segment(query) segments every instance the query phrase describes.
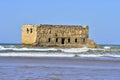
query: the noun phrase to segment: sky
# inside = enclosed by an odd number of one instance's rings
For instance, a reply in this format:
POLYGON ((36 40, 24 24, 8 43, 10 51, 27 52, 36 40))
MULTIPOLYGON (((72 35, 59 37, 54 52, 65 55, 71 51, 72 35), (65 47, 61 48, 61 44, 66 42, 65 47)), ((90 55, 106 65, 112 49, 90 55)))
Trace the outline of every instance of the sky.
POLYGON ((75 25, 88 25, 89 27, 89 36, 98 44, 120 44, 120 0, 0 0, 0 43, 21 43, 21 29, 23 24, 54 24, 75 25))

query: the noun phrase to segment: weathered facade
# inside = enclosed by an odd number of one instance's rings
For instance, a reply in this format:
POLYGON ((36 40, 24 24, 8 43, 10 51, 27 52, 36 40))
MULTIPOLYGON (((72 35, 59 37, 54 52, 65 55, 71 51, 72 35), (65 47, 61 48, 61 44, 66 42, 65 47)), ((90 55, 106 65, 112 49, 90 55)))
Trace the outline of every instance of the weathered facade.
POLYGON ((39 25, 23 25, 22 28, 22 44, 25 45, 33 45, 45 47, 55 47, 70 48, 80 48, 86 46, 90 48, 96 48, 98 47, 96 43, 91 39, 89 37, 89 30, 88 26, 82 26, 66 25, 44 25, 46 24, 42 25, 43 24, 39 25))

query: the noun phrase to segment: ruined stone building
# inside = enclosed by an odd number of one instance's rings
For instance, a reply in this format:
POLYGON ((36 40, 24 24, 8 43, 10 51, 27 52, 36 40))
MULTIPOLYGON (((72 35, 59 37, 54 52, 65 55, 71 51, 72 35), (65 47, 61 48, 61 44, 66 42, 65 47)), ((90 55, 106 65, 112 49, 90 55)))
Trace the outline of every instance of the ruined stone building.
POLYGON ((80 48, 86 46, 90 48, 96 48, 98 47, 96 43, 91 39, 89 37, 89 30, 88 26, 82 26, 66 25, 48 25, 43 24, 39 25, 23 25, 22 28, 22 44, 25 45, 32 45, 44 47, 54 47, 69 48, 80 48))

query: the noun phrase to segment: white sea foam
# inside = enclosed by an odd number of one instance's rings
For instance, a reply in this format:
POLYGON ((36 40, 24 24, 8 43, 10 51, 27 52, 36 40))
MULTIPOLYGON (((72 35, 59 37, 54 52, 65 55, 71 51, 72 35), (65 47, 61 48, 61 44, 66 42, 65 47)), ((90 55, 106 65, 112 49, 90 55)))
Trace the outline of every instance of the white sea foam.
POLYGON ((75 53, 88 52, 90 51, 95 52, 104 52, 108 51, 113 52, 119 52, 120 50, 120 49, 111 49, 97 48, 85 48, 87 47, 79 48, 19 48, 13 47, 7 48, 3 46, 0 46, 0 52, 1 50, 8 51, 6 50, 18 51, 19 52, 20 51, 25 52, 23 51, 27 51, 31 52, 29 51, 35 52, 33 51, 42 52, 47 52, 50 51, 48 52, 54 51, 52 52, 56 51, 54 52, 60 52, 71 53, 75 53))
POLYGON ((115 57, 119 58, 120 56, 120 49, 118 48, 116 48, 110 47, 110 51, 107 47, 107 51, 105 47, 101 48, 89 48, 85 47, 81 48, 28 48, 26 47, 22 48, 18 48, 14 46, 15 47, 5 47, 0 45, 0 56, 16 56, 20 57, 18 56, 23 57, 115 57))
POLYGON ((105 46, 104 49, 111 49, 111 47, 109 46, 105 46))
POLYGON ((81 52, 86 52, 90 49, 88 48, 70 48, 68 49, 60 49, 64 52, 73 52, 75 53, 78 52, 76 53, 81 52))
POLYGON ((0 49, 3 49, 4 47, 5 46, 1 46, 0 44, 0 49))
POLYGON ((102 48, 89 48, 89 50, 98 51, 104 51, 104 49, 102 48))
POLYGON ((2 47, 1 49, 0 47, 0 50, 7 50, 20 51, 55 51, 68 52, 75 52, 73 53, 80 52, 86 52, 90 49, 88 48, 63 48, 65 49, 59 48, 6 48, 2 47))
POLYGON ((120 58, 120 55, 106 54, 81 54, 67 53, 0 53, 0 56, 5 57, 90 57, 88 58, 93 57, 105 57, 110 58, 108 57, 120 58))
POLYGON ((7 48, 1 47, 0 50, 8 50, 21 51, 57 51, 59 49, 51 48, 7 48))
POLYGON ((43 53, 1 53, 0 56, 5 56, 18 57, 73 57, 75 55, 73 54, 57 54, 43 53))
POLYGON ((40 48, 12 48, 12 50, 23 51, 57 51, 57 49, 53 48, 42 48, 44 49, 40 48))

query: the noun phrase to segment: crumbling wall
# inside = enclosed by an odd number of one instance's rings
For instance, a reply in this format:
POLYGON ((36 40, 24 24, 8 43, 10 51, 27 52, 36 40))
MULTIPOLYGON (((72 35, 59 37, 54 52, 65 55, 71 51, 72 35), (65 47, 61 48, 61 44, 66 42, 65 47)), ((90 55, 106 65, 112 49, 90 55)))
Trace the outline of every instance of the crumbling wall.
POLYGON ((77 26, 61 25, 41 25, 39 26, 37 32, 38 30, 38 38, 37 40, 40 46, 43 46, 48 47, 46 46, 53 47, 83 47, 83 44, 85 44, 88 37, 88 26, 83 26, 85 27, 81 26, 77 26), (85 39, 84 41, 82 40, 85 39))
POLYGON ((64 47, 69 48, 75 48, 82 47, 86 46, 90 48, 96 48, 98 47, 96 43, 93 40, 89 39, 89 30, 88 26, 82 26, 66 25, 23 25, 22 30, 22 44, 27 44, 40 46, 45 47, 59 47, 66 48, 64 47))

